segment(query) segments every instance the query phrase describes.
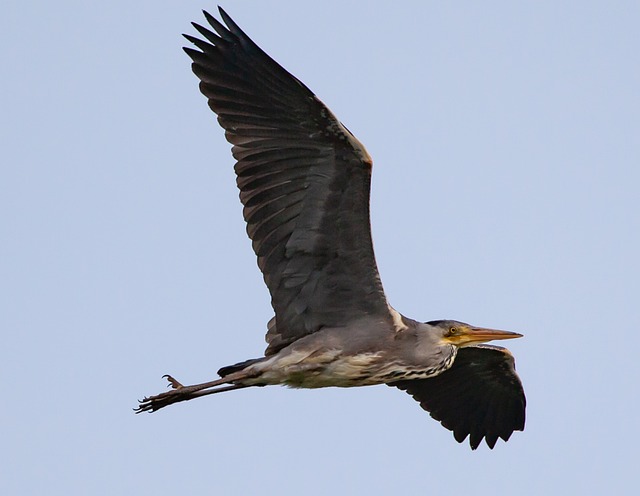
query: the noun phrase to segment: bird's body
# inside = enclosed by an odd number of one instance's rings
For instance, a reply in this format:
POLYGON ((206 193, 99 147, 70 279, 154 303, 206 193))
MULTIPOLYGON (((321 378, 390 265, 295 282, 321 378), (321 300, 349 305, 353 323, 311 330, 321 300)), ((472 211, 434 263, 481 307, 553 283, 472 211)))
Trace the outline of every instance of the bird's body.
POLYGON ((242 370, 250 375, 256 375, 253 379, 246 380, 244 384, 261 385, 283 384, 297 388, 346 387, 364 386, 388 383, 406 379, 424 379, 438 374, 450 366, 456 356, 457 348, 453 345, 433 346, 432 339, 436 334, 430 325, 411 321, 401 329, 392 328, 389 323, 369 318, 364 318, 344 328, 326 328, 297 340, 274 355, 255 362, 242 370), (425 368, 424 363, 434 363, 433 367, 425 368), (376 342, 385 346, 375 346, 376 342), (404 350, 412 350, 410 355, 404 350), (348 332, 348 339, 343 335, 348 332))
POLYGON ((201 79, 200 88, 223 128, 237 162, 235 168, 249 236, 271 295, 275 316, 268 324, 266 356, 219 369, 220 380, 185 387, 168 375, 174 390, 142 400, 138 411, 155 411, 170 404, 233 389, 280 384, 298 388, 347 387, 387 384, 409 392, 460 441, 469 435, 472 448, 476 448, 484 437, 491 448, 500 436, 506 441, 514 430, 524 429, 525 397, 508 350, 479 343, 522 336, 516 333, 481 328, 450 320, 421 323, 399 314, 386 300, 375 261, 369 223, 369 192, 373 162, 364 147, 308 88, 269 57, 220 9, 225 26, 205 12, 206 18, 217 33, 193 24, 208 41, 184 35, 201 50, 184 49, 193 60, 193 71, 201 79))

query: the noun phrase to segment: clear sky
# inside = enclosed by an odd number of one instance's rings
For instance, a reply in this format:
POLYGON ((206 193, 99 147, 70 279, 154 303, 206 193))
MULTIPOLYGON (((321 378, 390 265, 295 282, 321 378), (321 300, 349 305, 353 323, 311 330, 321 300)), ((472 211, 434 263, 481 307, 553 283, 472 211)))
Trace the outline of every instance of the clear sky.
POLYGON ((528 397, 527 428, 491 451, 484 444, 474 453, 428 416, 407 394, 388 387, 299 391, 276 387, 249 389, 176 405, 153 415, 133 415, 137 398, 164 390, 164 372, 188 383, 212 379, 220 366, 262 354, 266 321, 272 316, 269 299, 244 230, 228 144, 198 89, 179 35, 216 4, 199 1, 75 1, 37 2, 8 0, 0 17, 0 137, 0 310, 2 399, 0 410, 2 472, 0 493, 9 495, 458 494, 635 494, 640 440, 639 347, 640 159, 640 3, 633 1, 452 2, 230 1, 222 5, 257 43, 314 91, 367 147, 375 162, 372 195, 372 227, 379 266, 389 301, 404 314, 422 321, 449 318, 523 333, 526 338, 510 342, 528 397))

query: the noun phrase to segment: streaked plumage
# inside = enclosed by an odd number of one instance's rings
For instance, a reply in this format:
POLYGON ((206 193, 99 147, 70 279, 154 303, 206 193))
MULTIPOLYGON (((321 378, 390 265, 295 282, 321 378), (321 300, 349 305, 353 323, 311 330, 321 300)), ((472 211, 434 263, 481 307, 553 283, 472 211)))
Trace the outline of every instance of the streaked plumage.
POLYGON ((401 315, 388 304, 382 288, 373 251, 369 221, 369 200, 372 160, 362 145, 308 88, 269 57, 220 9, 226 27, 206 12, 205 17, 216 33, 193 23, 205 40, 185 35, 199 50, 185 48, 203 92, 231 144, 247 231, 271 296, 275 316, 268 324, 266 356, 219 369, 220 380, 186 387, 168 375, 174 390, 142 400, 139 411, 153 411, 173 403, 232 389, 273 384, 310 388, 333 386, 347 387, 386 383, 406 391, 461 441, 469 435, 472 448, 476 448, 484 437, 491 448, 499 437, 506 441, 514 430, 524 429, 525 397, 510 353, 503 348, 477 344, 521 335, 474 327, 455 321, 416 322, 401 315))

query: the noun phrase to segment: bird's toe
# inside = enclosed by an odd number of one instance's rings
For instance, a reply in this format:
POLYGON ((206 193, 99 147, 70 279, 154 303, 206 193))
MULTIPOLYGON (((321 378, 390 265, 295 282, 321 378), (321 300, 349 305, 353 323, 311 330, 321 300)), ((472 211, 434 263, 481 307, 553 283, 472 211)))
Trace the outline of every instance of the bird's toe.
POLYGON ((169 386, 173 388, 174 389, 181 389, 184 387, 181 383, 171 376, 167 374, 165 374, 162 378, 166 378, 169 383, 169 386))

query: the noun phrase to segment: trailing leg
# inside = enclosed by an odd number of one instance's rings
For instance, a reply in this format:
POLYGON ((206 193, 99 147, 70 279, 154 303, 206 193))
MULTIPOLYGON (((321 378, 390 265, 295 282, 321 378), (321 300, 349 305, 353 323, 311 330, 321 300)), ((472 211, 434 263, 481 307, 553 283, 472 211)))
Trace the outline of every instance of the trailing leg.
POLYGON ((147 412, 151 413, 174 403, 190 400, 194 398, 247 387, 258 384, 243 384, 241 381, 256 377, 255 372, 249 372, 244 370, 241 370, 228 374, 217 380, 199 384, 185 386, 169 375, 162 376, 168 379, 170 385, 173 389, 169 391, 145 398, 139 402, 140 404, 135 410, 136 413, 147 412))

